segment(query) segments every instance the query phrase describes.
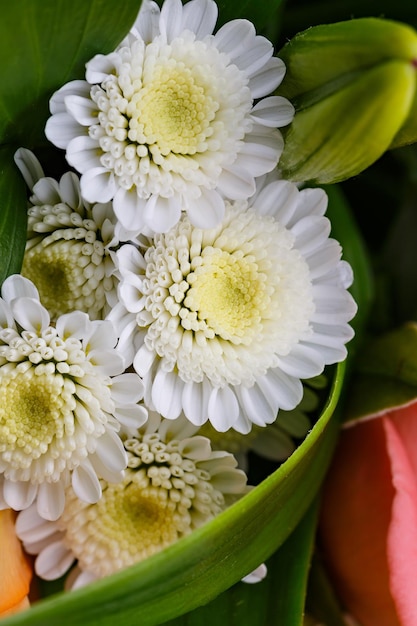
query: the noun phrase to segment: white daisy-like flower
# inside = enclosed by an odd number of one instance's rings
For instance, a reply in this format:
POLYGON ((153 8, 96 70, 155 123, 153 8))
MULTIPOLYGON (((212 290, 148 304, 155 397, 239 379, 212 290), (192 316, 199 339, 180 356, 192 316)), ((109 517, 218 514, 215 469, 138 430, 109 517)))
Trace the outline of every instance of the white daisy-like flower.
POLYGON ((333 239, 329 239, 330 223, 324 215, 327 204, 325 191, 318 189, 299 190, 291 182, 266 178, 250 201, 227 202, 225 218, 216 228, 204 230, 194 227, 186 215, 166 234, 156 234, 144 251, 130 245, 123 245, 117 253, 121 281, 119 285, 119 302, 109 315, 120 332, 119 348, 145 382, 145 402, 166 418, 175 419, 182 411, 193 424, 202 425, 208 418, 216 430, 225 431, 232 427, 246 434, 253 424, 263 427, 276 419, 278 409, 291 410, 301 401, 303 390, 300 380, 318 376, 326 365, 343 360, 346 355, 345 345, 354 334, 348 322, 356 313, 356 304, 347 289, 352 280, 351 267, 341 259, 341 246, 333 239))
POLYGON ((245 20, 232 20, 213 34, 217 16, 217 6, 213 0, 191 0, 183 6, 180 0, 165 0, 161 10, 153 1, 144 0, 133 29, 113 53, 97 56, 87 63, 86 80, 71 81, 55 93, 50 102, 51 116, 46 125, 46 135, 54 145, 66 149, 67 161, 81 173, 81 192, 89 202, 106 202, 114 198, 114 211, 125 229, 138 232, 165 232, 175 225, 184 210, 195 227, 211 228, 222 220, 225 208, 224 198, 239 199, 248 197, 255 192, 254 178, 275 169, 283 148, 282 136, 278 128, 291 122, 295 110, 287 99, 270 95, 281 82, 285 72, 284 62, 273 56, 273 45, 262 36, 257 36, 253 25, 245 20))
POLYGON ((91 204, 81 198, 79 179, 73 172, 66 172, 59 181, 44 175, 41 165, 33 153, 21 147, 15 154, 15 160, 32 194, 29 200, 27 242, 21 273, 36 285, 42 302, 53 320, 62 314, 77 310, 86 312, 91 319, 103 319, 116 301, 117 280, 113 255, 121 236, 128 240, 128 234, 118 227, 117 220, 110 202, 91 204))
POLYGON ((117 484, 102 483, 103 496, 96 504, 89 504, 78 499, 70 487, 67 491, 66 504, 62 517, 55 522, 47 522, 39 517, 35 507, 25 510, 18 516, 17 531, 29 553, 38 554, 35 564, 37 574, 44 579, 54 579, 63 575, 77 559, 78 565, 70 580, 70 586, 75 587, 111 574, 153 555, 213 518, 248 491, 246 475, 239 469, 233 456, 226 452, 213 452, 208 439, 195 434, 197 429, 184 419, 167 421, 154 414, 136 435, 124 440, 128 458, 128 468, 122 481, 117 484))
POLYGON ((6 279, 2 287, 0 302, 0 508, 26 509, 36 498, 37 510, 42 517, 51 520, 57 519, 64 508, 66 487, 71 484, 77 497, 89 502, 95 502, 102 496, 98 476, 116 482, 122 479, 127 459, 118 431, 122 425, 128 431, 145 423, 147 411, 136 403, 143 397, 143 385, 137 374, 124 374, 124 360, 115 349, 117 336, 110 321, 90 321, 86 313, 76 312, 60 316, 52 327, 48 312, 40 303, 37 290, 29 280, 17 274, 6 279))

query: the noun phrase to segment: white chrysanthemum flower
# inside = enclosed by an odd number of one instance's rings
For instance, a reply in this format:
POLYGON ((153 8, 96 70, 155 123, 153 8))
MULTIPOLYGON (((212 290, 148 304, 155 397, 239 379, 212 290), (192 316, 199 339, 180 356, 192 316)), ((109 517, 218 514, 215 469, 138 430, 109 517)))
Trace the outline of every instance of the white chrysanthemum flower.
POLYGON ((47 123, 45 133, 56 146, 66 149, 67 161, 81 173, 81 192, 89 202, 106 202, 114 198, 114 210, 123 227, 130 231, 165 232, 177 223, 182 211, 186 211, 191 222, 198 227, 211 228, 222 220, 224 213, 224 197, 235 199, 248 198, 255 190, 254 178, 274 169, 282 152, 283 140, 278 128, 291 122, 294 112, 292 105, 284 97, 268 96, 281 82, 285 72, 284 62, 273 56, 273 46, 266 38, 256 35, 253 25, 245 20, 232 20, 212 35, 217 18, 217 6, 213 0, 191 0, 183 7, 180 0, 165 0, 161 11, 153 1, 145 0, 132 31, 112 54, 95 56, 87 65, 86 79, 68 83, 52 97, 50 105, 52 116, 47 123))
POLYGON ((146 249, 141 251, 131 244, 121 247, 117 254, 120 275, 119 302, 108 316, 120 330, 119 348, 145 382, 145 401, 166 418, 175 419, 182 411, 193 424, 202 425, 208 418, 216 430, 225 431, 231 427, 246 434, 253 424, 263 426, 275 420, 278 409, 291 410, 302 398, 302 379, 314 377, 322 372, 325 365, 343 360, 346 355, 345 343, 354 335, 348 322, 356 313, 356 304, 347 290, 352 280, 351 267, 340 259, 341 247, 335 240, 329 239, 330 223, 324 215, 328 198, 322 189, 307 189, 300 191, 291 182, 267 179, 249 201, 227 202, 226 214, 221 224, 214 229, 204 230, 194 227, 186 215, 166 234, 157 234, 146 249))
POLYGON ((78 177, 72 172, 65 173, 59 181, 44 175, 41 165, 34 155, 23 147, 16 152, 15 160, 32 193, 29 201, 27 241, 21 273, 35 284, 39 292, 42 303, 47 309, 52 319, 69 312, 79 310, 87 313, 91 319, 103 319, 116 301, 116 289, 117 283, 113 255, 122 235, 128 235, 119 228, 111 202, 91 204, 82 199, 78 177))
POLYGON ((29 553, 38 554, 35 564, 37 574, 42 578, 53 579, 61 577, 77 559, 76 581, 72 576, 71 585, 77 586, 111 574, 149 557, 207 522, 248 491, 245 473, 236 467, 236 459, 227 452, 212 452, 209 439, 194 434, 197 429, 184 419, 167 421, 154 414, 143 428, 124 442, 128 457, 128 468, 122 481, 117 484, 102 483, 103 495, 95 505, 82 502, 68 488, 65 507, 62 517, 54 523, 41 520, 34 506, 18 515, 17 531, 29 553))
POLYGON ((143 424, 147 417, 147 411, 136 403, 143 395, 143 385, 137 374, 124 374, 124 360, 114 348, 117 341, 115 330, 109 321, 90 321, 86 313, 76 312, 60 316, 52 327, 48 311, 40 304, 38 292, 32 283, 21 275, 10 276, 3 284, 0 302, 0 506, 20 510, 27 507, 37 498, 37 510, 42 517, 52 520, 58 518, 64 508, 66 487, 71 484, 77 497, 89 502, 96 502, 102 494, 98 476, 110 481, 120 481, 128 459, 118 433, 121 425, 128 431, 143 424))

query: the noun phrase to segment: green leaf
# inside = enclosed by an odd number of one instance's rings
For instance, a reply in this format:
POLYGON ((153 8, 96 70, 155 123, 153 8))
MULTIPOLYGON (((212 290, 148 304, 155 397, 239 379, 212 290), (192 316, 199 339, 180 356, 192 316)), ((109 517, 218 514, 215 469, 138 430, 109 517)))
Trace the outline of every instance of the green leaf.
POLYGON ((353 284, 350 290, 358 305, 358 312, 351 323, 357 333, 354 341, 349 346, 349 352, 352 353, 352 346, 360 340, 370 312, 374 297, 374 277, 371 264, 361 232, 355 220, 349 205, 339 185, 323 186, 329 198, 328 210, 326 214, 331 222, 331 235, 341 242, 343 249, 343 258, 351 264, 354 276, 353 284))
POLYGON ((174 620, 165 623, 164 626, 205 626, 211 623, 213 615, 216 615, 216 623, 231 626, 301 626, 304 607, 308 574, 313 547, 317 520, 317 501, 315 501, 297 527, 286 541, 266 563, 268 572, 267 576, 262 582, 252 585, 239 582, 230 589, 205 606, 174 620))
POLYGON ((332 455, 338 432, 338 421, 331 418, 340 396, 345 368, 342 363, 337 369, 327 404, 320 418, 306 439, 283 465, 249 493, 213 520, 163 551, 129 569, 99 581, 86 588, 52 597, 40 602, 29 611, 3 620, 4 625, 74 626, 73 624, 112 626, 116 620, 127 626, 155 626, 204 604, 235 583, 269 557, 288 537, 308 508, 319 488, 332 455))
POLYGON ((253 23, 258 33, 262 33, 268 37, 273 41, 280 25, 280 8, 284 0, 270 0, 267 2, 259 2, 259 0, 242 0, 238 3, 227 0, 219 0, 217 3, 219 10, 219 17, 217 27, 228 21, 235 19, 247 19, 253 23))
POLYGON ((0 26, 0 65, 2 69, 2 79, 0 83, 0 143, 13 143, 33 148, 45 141, 43 131, 48 114, 48 101, 54 91, 70 80, 84 77, 84 64, 97 53, 108 53, 119 43, 134 21, 140 6, 140 0, 125 0, 121 3, 113 0, 25 0, 14 2, 2 3, 0 26))
POLYGON ((369 341, 363 348, 356 365, 356 374, 350 389, 346 421, 350 422, 359 418, 375 417, 389 410, 409 404, 417 398, 417 323, 409 323, 399 328, 369 341))
POLYGON ((23 257, 26 239, 27 204, 25 186, 21 176, 13 160, 13 154, 14 150, 3 146, 0 150, 0 286, 8 275, 19 272, 23 257))

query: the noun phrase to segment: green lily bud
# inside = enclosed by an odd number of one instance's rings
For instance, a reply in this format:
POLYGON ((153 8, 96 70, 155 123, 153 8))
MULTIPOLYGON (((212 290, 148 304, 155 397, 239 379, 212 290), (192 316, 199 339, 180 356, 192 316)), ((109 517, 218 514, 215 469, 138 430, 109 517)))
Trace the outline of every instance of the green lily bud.
POLYGON ((285 131, 285 147, 279 163, 285 177, 295 181, 314 181, 321 184, 338 182, 358 174, 378 159, 387 149, 417 141, 417 32, 406 24, 378 18, 363 18, 332 24, 313 27, 297 35, 285 45, 278 55, 286 63, 287 73, 277 93, 291 100, 296 110, 294 121, 285 131))

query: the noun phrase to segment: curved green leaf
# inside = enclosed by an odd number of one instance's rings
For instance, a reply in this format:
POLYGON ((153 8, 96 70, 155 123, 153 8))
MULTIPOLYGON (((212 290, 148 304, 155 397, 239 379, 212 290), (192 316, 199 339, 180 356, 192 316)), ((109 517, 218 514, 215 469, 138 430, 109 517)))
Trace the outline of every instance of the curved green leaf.
POLYGON ((1 6, 0 35, 0 63, 2 74, 0 85, 0 143, 12 142, 32 148, 44 141, 43 129, 48 115, 48 101, 54 91, 70 80, 84 77, 84 64, 97 53, 109 53, 120 41, 132 25, 140 6, 140 0, 125 0, 121 3, 114 0, 70 0, 18 0, 18 2, 3 2, 1 6))
POLYGON ((207 626, 215 613, 217 623, 229 626, 300 626, 303 622, 304 605, 309 568, 314 542, 318 508, 317 499, 288 539, 267 562, 268 574, 263 581, 255 585, 251 585, 240 582, 205 606, 174 620, 165 623, 164 626, 207 626))
POLYGON ((8 275, 19 272, 24 252, 26 237, 27 203, 25 186, 21 176, 13 160, 13 150, 3 146, 0 150, 0 286, 8 275))

